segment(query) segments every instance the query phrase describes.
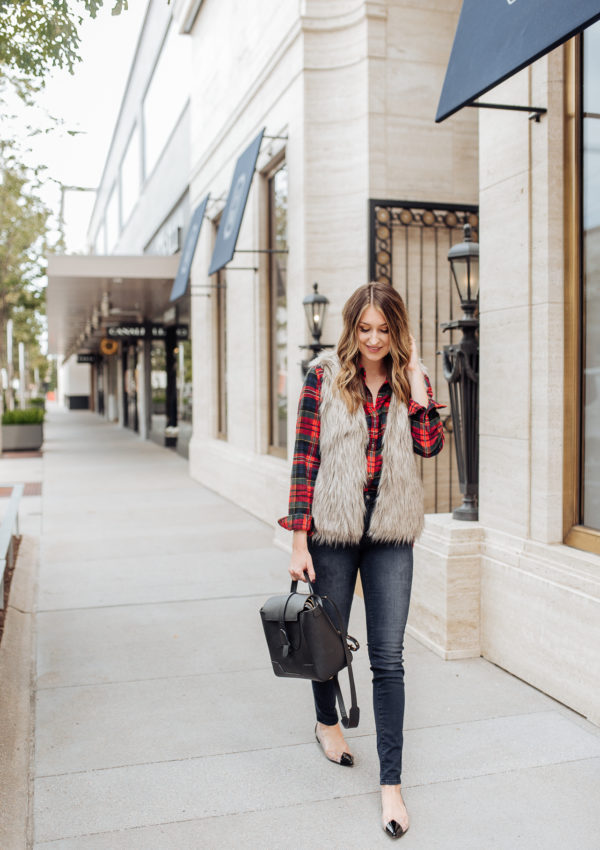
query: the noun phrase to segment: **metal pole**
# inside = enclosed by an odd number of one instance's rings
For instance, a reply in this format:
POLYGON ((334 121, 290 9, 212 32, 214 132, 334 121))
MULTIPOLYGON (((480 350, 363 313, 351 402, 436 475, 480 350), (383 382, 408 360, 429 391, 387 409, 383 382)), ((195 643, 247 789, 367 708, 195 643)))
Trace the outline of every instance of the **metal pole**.
POLYGON ((8 410, 14 410, 13 374, 13 319, 8 319, 6 328, 7 340, 7 365, 8 383, 7 394, 8 410))
POLYGON ((18 343, 19 371, 19 405, 21 409, 25 409, 25 399, 26 389, 25 385, 26 381, 25 358, 25 347, 22 341, 18 343))
POLYGON ((476 521, 478 517, 478 358, 479 354, 477 333, 479 322, 467 313, 462 318, 442 325, 442 330, 459 329, 464 333, 459 343, 443 346, 443 366, 444 376, 448 382, 458 474, 463 501, 462 505, 453 511, 453 518, 461 520, 476 521))
POLYGON ((178 344, 178 357, 179 379, 179 414, 183 411, 184 400, 185 382, 184 342, 181 340, 178 344))

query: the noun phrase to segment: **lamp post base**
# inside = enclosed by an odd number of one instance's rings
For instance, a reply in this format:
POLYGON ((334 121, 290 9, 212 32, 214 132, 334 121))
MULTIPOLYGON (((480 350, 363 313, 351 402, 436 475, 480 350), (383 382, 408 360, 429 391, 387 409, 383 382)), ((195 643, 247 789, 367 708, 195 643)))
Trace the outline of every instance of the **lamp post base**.
POLYGON ((476 503, 476 497, 472 496, 467 496, 463 498, 463 504, 454 510, 452 513, 453 519, 464 521, 478 521, 478 507, 476 503))

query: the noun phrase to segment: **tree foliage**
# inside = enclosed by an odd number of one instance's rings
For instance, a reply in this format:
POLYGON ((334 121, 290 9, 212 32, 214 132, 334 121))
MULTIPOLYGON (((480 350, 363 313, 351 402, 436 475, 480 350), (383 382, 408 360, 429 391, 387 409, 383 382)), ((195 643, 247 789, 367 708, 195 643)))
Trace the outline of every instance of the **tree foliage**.
MULTIPOLYGON (((95 18, 99 10, 104 4, 104 0, 0 0, 0 65, 11 71, 18 71, 34 77, 43 77, 52 67, 65 68, 72 72, 76 62, 80 61, 78 50, 80 42, 79 29, 86 15, 95 18)), ((118 14, 128 7, 127 0, 113 0, 112 14, 118 14)))
POLYGON ((32 169, 25 166, 8 142, 0 142, 0 363, 6 364, 6 325, 9 318, 13 318, 14 328, 13 337, 15 348, 12 362, 16 362, 16 350, 19 340, 25 343, 31 368, 37 366, 43 374, 47 361, 41 351, 40 342, 45 330, 44 310, 45 306, 45 291, 43 287, 46 264, 47 234, 50 211, 39 198, 38 191, 44 168, 32 169))

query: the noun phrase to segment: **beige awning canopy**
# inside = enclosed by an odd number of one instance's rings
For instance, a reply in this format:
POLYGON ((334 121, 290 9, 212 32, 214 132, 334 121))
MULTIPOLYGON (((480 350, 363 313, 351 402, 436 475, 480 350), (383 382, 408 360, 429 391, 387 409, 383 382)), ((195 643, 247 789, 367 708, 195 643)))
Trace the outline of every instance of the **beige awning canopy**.
POLYGON ((138 256, 52 255, 48 257, 47 315, 48 319, 49 353, 67 357, 78 351, 96 351, 105 326, 123 321, 157 321, 169 306, 169 296, 179 263, 179 254, 168 256, 142 255, 138 256))

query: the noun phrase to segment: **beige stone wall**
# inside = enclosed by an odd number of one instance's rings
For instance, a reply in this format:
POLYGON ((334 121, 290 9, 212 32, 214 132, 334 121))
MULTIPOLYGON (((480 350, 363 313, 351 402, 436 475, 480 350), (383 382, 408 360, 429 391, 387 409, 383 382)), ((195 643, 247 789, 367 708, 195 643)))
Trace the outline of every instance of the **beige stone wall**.
POLYGON ((485 531, 481 552, 481 652, 488 658, 600 723, 597 695, 600 691, 600 596, 597 579, 600 558, 562 545, 562 510, 564 322, 564 94, 562 47, 496 89, 490 101, 547 106, 549 112, 539 123, 529 122, 522 113, 482 113, 480 120, 480 211, 481 215, 480 368, 480 524, 485 531))
MULTIPOLYGON (((368 198, 377 197, 474 203, 477 199, 477 115, 465 113, 438 127, 432 122, 461 3, 411 2, 357 2, 353 0, 305 0, 296 4, 263 0, 257 3, 205 0, 193 31, 192 154, 191 206, 210 190, 212 197, 225 198, 237 157, 264 124, 269 134, 287 134, 286 153, 289 176, 288 334, 289 398, 288 444, 293 445, 296 404, 302 381, 299 345, 309 342, 301 302, 315 280, 331 302, 323 340, 334 343, 339 333, 341 307, 352 290, 368 279, 368 198), (230 47, 225 55, 219 46, 226 42, 230 47)), ((269 523, 286 511, 289 462, 267 454, 267 264, 263 255, 238 255, 230 267, 257 264, 259 272, 227 271, 229 392, 230 408, 228 441, 216 440, 215 300, 198 288, 211 283, 206 277, 214 236, 206 222, 193 268, 194 379, 195 383, 194 435, 190 448, 191 475, 239 502, 269 523)), ((262 176, 283 142, 264 143, 237 247, 266 247, 265 223, 266 185, 262 176)), ((210 206, 209 215, 216 215, 224 200, 210 206)))
POLYGON ((480 430, 481 462, 481 521, 507 532, 553 544, 562 540, 562 487, 563 335, 563 106, 562 49, 526 70, 493 92, 498 102, 521 103, 533 102, 548 106, 548 113, 540 123, 526 121, 520 113, 486 113, 481 115, 480 206, 482 223, 481 242, 481 407, 480 430))

